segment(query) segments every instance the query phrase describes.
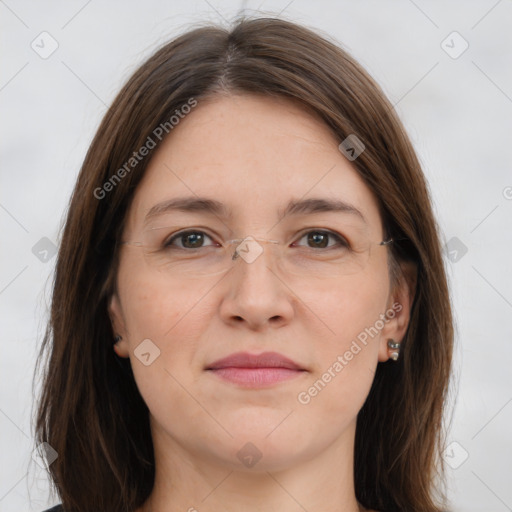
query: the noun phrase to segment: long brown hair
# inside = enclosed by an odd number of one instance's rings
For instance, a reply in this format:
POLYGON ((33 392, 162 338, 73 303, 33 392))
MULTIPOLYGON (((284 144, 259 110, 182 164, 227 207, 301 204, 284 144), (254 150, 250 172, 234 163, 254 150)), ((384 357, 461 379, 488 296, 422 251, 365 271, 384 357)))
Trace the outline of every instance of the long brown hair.
POLYGON ((387 234, 404 240, 390 250, 394 262, 411 261, 417 266, 417 284, 409 325, 398 362, 380 363, 368 397, 358 416, 355 444, 355 486, 357 499, 363 506, 385 512, 439 511, 443 505, 442 474, 443 414, 450 374, 453 336, 452 314, 439 237, 426 182, 414 150, 390 102, 366 71, 338 45, 309 29, 278 18, 240 18, 231 29, 214 26, 197 27, 163 46, 133 74, 109 108, 88 150, 71 199, 58 254, 49 323, 41 348, 39 363, 44 365, 42 390, 35 421, 36 441, 49 443, 59 455, 48 469, 66 511, 89 512, 124 512, 136 509, 147 499, 154 483, 154 458, 148 410, 137 389, 128 360, 119 360, 112 348, 113 333, 106 305, 114 289, 118 257, 117 244, 134 191, 142 178, 155 149, 135 165, 125 167, 131 156, 154 137, 155 128, 164 124, 171 134, 169 118, 192 98, 198 102, 220 92, 253 93, 290 98, 321 117, 340 142, 353 133, 364 143, 366 149, 352 164, 377 197, 387 234), (124 165, 123 179, 112 179, 124 165))

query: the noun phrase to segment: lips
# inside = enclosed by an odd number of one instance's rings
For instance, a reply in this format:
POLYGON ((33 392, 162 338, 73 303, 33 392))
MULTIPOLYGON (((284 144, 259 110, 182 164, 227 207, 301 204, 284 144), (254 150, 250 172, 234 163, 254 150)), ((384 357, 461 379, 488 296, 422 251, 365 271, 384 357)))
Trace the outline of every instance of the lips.
POLYGON ((205 368, 211 374, 230 385, 234 385, 242 388, 261 389, 275 386, 286 381, 304 376, 307 371, 298 364, 290 359, 276 352, 267 352, 257 355, 241 352, 232 354, 225 358, 216 361, 205 368))
POLYGON ((230 355, 224 358, 220 359, 209 365, 204 369, 209 370, 217 370, 227 368, 255 369, 258 368, 280 368, 299 371, 307 371, 295 362, 279 353, 273 352, 265 352, 258 355, 254 355, 243 352, 238 352, 230 355))

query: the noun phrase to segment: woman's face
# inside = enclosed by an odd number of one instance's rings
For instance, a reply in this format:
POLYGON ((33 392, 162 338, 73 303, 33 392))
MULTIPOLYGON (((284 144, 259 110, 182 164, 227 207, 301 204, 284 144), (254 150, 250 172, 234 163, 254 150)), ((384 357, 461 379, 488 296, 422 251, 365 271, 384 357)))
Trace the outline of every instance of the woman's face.
POLYGON ((149 409, 155 446, 166 446, 182 456, 239 470, 266 471, 292 466, 336 447, 347 454, 353 440, 356 417, 368 394, 378 362, 389 358, 386 342, 390 338, 400 341, 406 329, 409 306, 404 290, 391 291, 388 269, 388 248, 378 245, 384 235, 376 199, 338 147, 339 143, 324 124, 289 101, 249 95, 222 96, 199 102, 197 107, 175 126, 152 160, 129 208, 123 239, 127 241, 162 244, 175 232, 193 229, 193 234, 174 238, 171 247, 157 251, 158 246, 122 245, 116 291, 109 308, 115 331, 124 338, 116 346, 117 354, 130 358, 137 385, 149 409), (230 362, 222 371, 214 362, 240 352, 252 355, 275 352, 295 362, 300 369, 247 369, 246 362, 230 362), (204 198, 221 203, 225 211, 210 212, 197 206, 188 210, 158 209, 157 214, 145 218, 151 209, 175 198, 204 198), (343 202, 351 206, 340 210, 297 208, 282 216, 289 203, 314 199, 343 202), (225 259, 220 256, 225 241, 248 237, 278 240, 281 244, 256 242, 240 246, 239 256, 233 260, 234 244, 225 259), (357 251, 346 248, 325 231, 344 236, 357 251))

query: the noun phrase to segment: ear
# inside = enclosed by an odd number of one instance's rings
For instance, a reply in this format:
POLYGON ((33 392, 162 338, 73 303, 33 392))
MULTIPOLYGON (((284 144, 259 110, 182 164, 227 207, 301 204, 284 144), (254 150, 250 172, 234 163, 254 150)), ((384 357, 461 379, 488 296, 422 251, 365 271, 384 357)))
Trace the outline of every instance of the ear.
POLYGON ((387 345, 388 340, 391 339, 400 343, 403 339, 409 325, 411 310, 415 295, 417 282, 417 265, 412 262, 400 262, 401 275, 390 293, 386 315, 388 319, 381 332, 378 361, 383 362, 388 361, 390 351, 387 345))
POLYGON ((117 355, 121 357, 129 357, 129 351, 125 323, 119 298, 116 292, 114 292, 109 300, 108 309, 108 313, 111 321, 114 337, 120 334, 121 339, 112 346, 117 355))

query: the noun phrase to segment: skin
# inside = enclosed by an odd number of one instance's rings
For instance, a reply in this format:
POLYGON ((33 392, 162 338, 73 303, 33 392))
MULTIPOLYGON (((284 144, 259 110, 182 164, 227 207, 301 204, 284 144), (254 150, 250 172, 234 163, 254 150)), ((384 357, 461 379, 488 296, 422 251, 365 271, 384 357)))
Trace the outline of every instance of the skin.
MULTIPOLYGON (((117 279, 117 290, 108 305, 114 331, 123 337, 114 347, 118 356, 130 358, 137 385, 149 408, 156 463, 155 487, 149 499, 137 512, 213 511, 350 512, 365 510, 356 502, 353 478, 353 449, 357 414, 368 395, 377 365, 389 359, 388 339, 402 340, 408 325, 412 292, 404 281, 392 289, 388 272, 388 248, 373 250, 364 271, 355 274, 315 280, 278 276, 266 252, 251 264, 243 262, 226 274, 195 279, 166 274, 148 264, 140 247, 123 245, 117 279), (204 369, 207 364, 240 350, 256 354, 266 351, 280 352, 308 369, 295 378, 263 389, 246 389, 224 382, 204 369), (350 346, 357 336, 397 302, 403 307, 306 406, 297 401, 298 393, 308 389, 350 346), (150 338, 161 354, 147 367, 133 355, 142 340, 150 338), (247 442, 252 442, 263 456, 250 468, 242 464, 236 454, 247 442)), ((384 238, 376 198, 338 148, 339 143, 324 124, 291 101, 251 95, 223 95, 202 102, 177 125, 155 154, 128 210, 124 240, 139 240, 145 214, 154 204, 178 196, 193 195, 213 197, 233 209, 233 218, 220 219, 202 214, 179 214, 179 229, 202 226, 214 230, 218 241, 249 236, 275 239, 307 227, 336 230, 336 213, 323 213, 279 220, 278 211, 291 199, 310 197, 341 198, 356 206, 367 219, 370 238, 377 243, 384 238)))

